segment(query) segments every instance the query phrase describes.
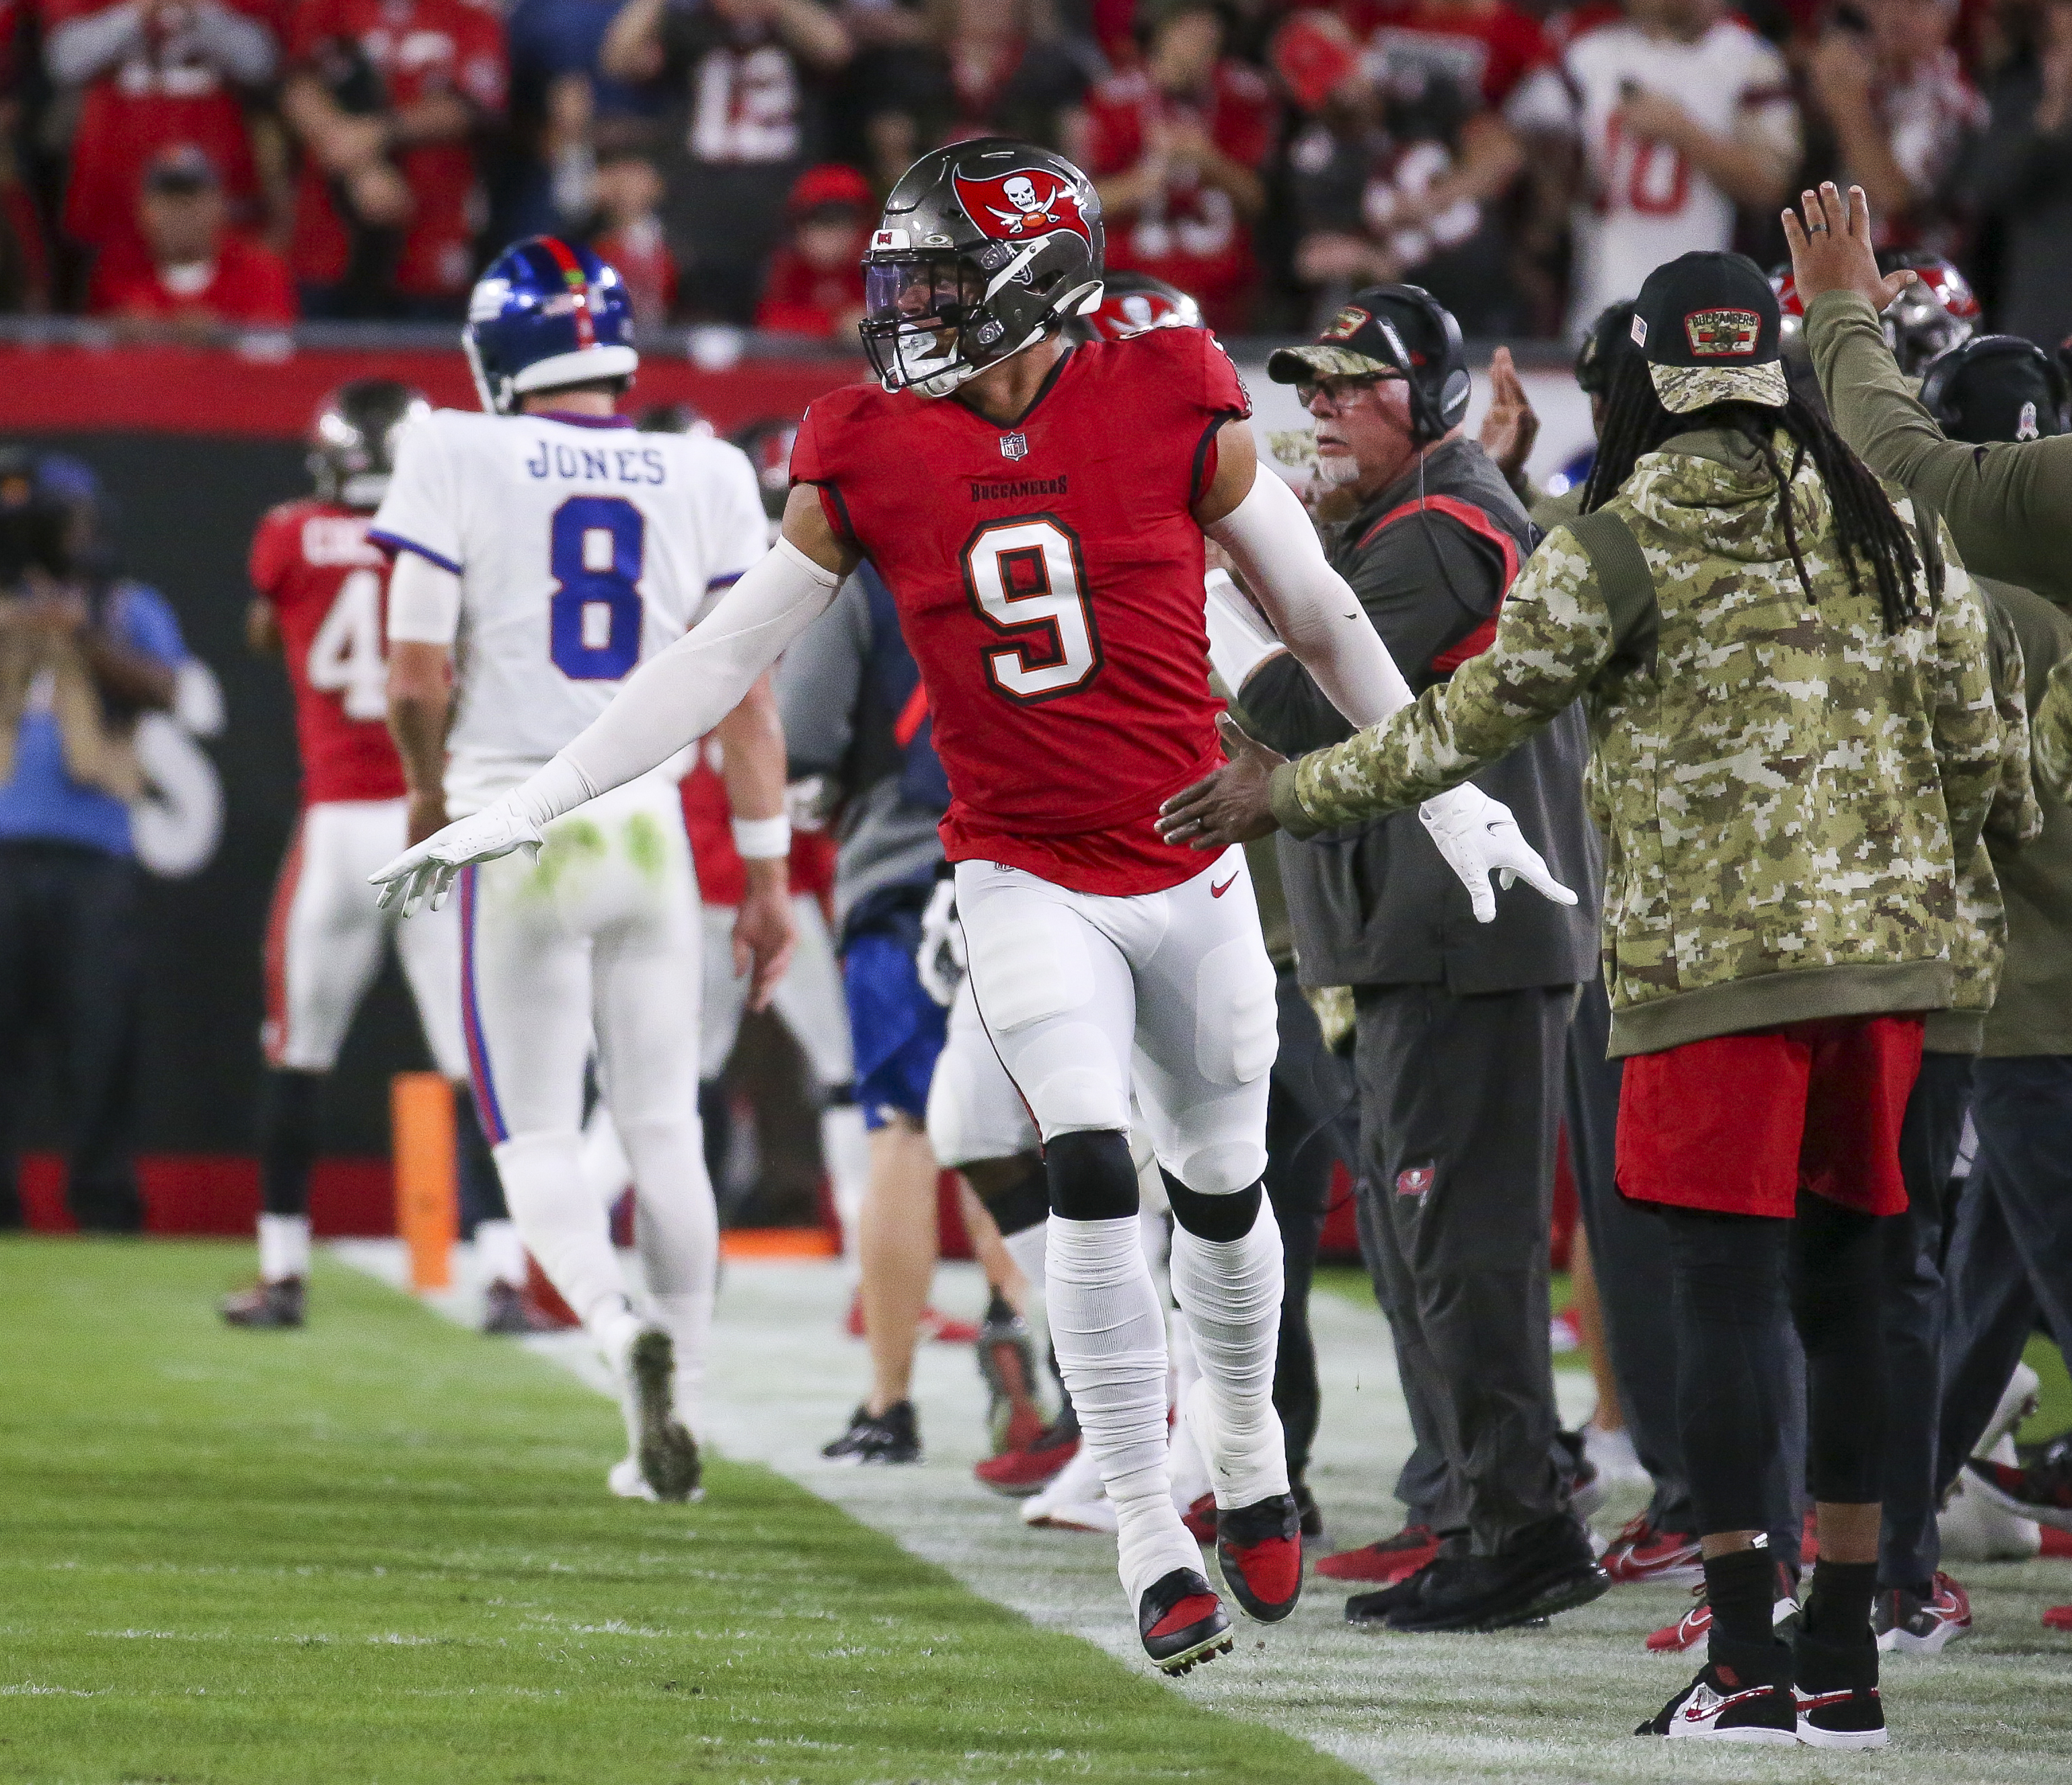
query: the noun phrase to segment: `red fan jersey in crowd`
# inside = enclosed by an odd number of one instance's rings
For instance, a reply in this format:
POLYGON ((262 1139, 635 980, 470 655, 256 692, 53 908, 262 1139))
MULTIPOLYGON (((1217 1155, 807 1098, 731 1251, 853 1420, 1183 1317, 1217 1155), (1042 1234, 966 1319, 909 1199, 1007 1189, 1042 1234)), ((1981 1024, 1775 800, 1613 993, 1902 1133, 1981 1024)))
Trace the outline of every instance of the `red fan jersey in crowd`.
POLYGON ((775 255, 755 316, 755 327, 760 330, 828 339, 853 328, 864 309, 864 283, 860 260, 832 269, 816 268, 795 249, 786 246, 775 255))
POLYGON ((830 525, 870 558, 895 597, 902 633, 923 675, 952 800, 940 828, 949 859, 991 859, 1083 893, 1124 896, 1174 887, 1201 872, 1201 857, 1161 841, 1153 826, 1161 802, 1218 765, 1217 702, 1210 692, 1203 591, 1204 538, 1190 512, 1215 471, 1215 430, 1250 407, 1235 368, 1207 330, 1169 328, 1072 350, 1017 426, 1004 428, 957 402, 856 385, 820 398, 807 412, 791 461, 794 481, 817 485, 830 525))
MULTIPOLYGON (((175 9, 154 9, 146 19, 140 49, 87 86, 72 142, 63 219, 64 232, 74 241, 99 249, 142 245, 136 220, 138 197, 143 171, 164 149, 187 143, 204 150, 216 169, 237 220, 255 221, 260 183, 240 95, 197 44, 191 28, 166 23, 175 9)), ((117 10, 105 0, 41 0, 38 10, 43 41, 65 25, 117 10)), ((272 0, 224 0, 224 5, 278 35, 283 28, 286 9, 272 0)))
MULTIPOLYGON (((1134 213, 1108 219, 1107 260, 1112 269, 1139 270, 1166 280, 1195 296, 1212 326, 1230 327, 1240 324, 1255 269, 1249 232, 1227 192, 1200 179, 1191 169, 1175 169, 1161 192, 1134 213)), ((1143 161, 1158 121, 1197 118, 1216 149, 1231 160, 1254 171, 1262 167, 1273 144, 1275 111, 1265 76, 1247 65, 1227 59, 1217 64, 1205 105, 1161 93, 1143 72, 1124 73, 1096 88, 1087 101, 1087 172, 1100 182, 1127 172, 1143 161)))
POLYGON ((1502 0, 1351 0, 1338 10, 1366 48, 1369 73, 1385 91, 1395 88, 1413 98, 1433 81, 1447 80, 1463 92, 1478 92, 1485 105, 1503 110, 1535 73, 1552 74, 1556 56, 1540 23, 1531 16, 1502 0))
MULTIPOLYGON (((318 65, 323 45, 332 41, 356 45, 382 84, 388 110, 401 110, 438 93, 457 93, 487 117, 500 115, 507 101, 508 68, 504 31, 496 10, 476 0, 303 0, 294 16, 290 45, 290 62, 306 71, 318 65)), ((405 230, 393 283, 405 296, 450 297, 466 290, 473 272, 471 204, 477 182, 471 146, 462 138, 401 148, 391 157, 416 202, 405 230)), ((318 286, 337 284, 347 274, 351 243, 320 170, 305 156, 290 261, 298 278, 318 286)))
POLYGON ((251 548, 249 574, 255 591, 274 610, 294 694, 305 804, 401 798, 407 791, 400 760, 386 726, 385 596, 388 560, 366 537, 372 516, 306 498, 276 507, 263 518, 251 548))
POLYGON ((208 266, 165 272, 134 247, 109 250, 97 265, 89 287, 88 310, 93 315, 175 321, 190 317, 206 318, 231 325, 286 325, 296 320, 298 306, 286 263, 269 249, 235 235, 225 236, 216 261, 208 266))
MULTIPOLYGON (((721 747, 709 737, 698 744, 695 766, 680 784, 682 809, 696 868, 701 902, 706 906, 732 907, 739 906, 746 893, 746 870, 733 841, 730 804, 720 768, 721 747)), ((794 831, 788 866, 788 886, 792 895, 809 894, 826 904, 831 897, 834 875, 835 844, 825 833, 794 831)))

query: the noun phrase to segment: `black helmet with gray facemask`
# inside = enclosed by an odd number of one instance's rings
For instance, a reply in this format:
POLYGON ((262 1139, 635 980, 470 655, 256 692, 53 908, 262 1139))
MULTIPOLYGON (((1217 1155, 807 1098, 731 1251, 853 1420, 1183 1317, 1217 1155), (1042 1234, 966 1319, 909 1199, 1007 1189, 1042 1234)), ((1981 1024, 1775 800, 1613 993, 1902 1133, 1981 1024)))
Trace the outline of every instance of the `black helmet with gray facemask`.
POLYGON ((1071 162, 1049 150, 1006 138, 985 138, 950 145, 920 158, 894 186, 864 259, 866 316, 859 332, 883 388, 945 397, 977 372, 1023 351, 1101 299, 1104 241, 1100 204, 1090 179, 1071 162))

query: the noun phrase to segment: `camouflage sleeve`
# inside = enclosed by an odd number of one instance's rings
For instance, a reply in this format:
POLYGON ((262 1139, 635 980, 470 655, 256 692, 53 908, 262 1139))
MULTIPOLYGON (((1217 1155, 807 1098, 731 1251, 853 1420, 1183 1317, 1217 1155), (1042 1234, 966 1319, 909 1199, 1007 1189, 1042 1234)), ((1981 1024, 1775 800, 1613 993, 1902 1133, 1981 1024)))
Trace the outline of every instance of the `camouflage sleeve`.
POLYGON ((1980 594, 1955 551, 1947 526, 1941 522, 1947 570, 1929 661, 1934 748, 1951 830, 1954 862, 1967 862, 1978 843, 2001 777, 2000 725, 1991 674, 1986 619, 1980 594))
POLYGON ((2026 701, 2026 666, 2021 640, 2010 616, 1990 587, 1981 582, 1974 584, 1982 595, 1988 627, 1988 664, 2000 733, 2000 772, 1985 827, 1987 837, 2004 846, 2018 847, 2034 840, 2041 833, 2044 821, 2032 776, 2030 728, 2026 701))
POLYGON ((2072 803, 2072 655, 2054 665, 2033 720, 2033 766, 2036 775, 2044 791, 2062 803, 2072 803))
POLYGON ((1507 753, 1573 701, 1614 651, 1612 619, 1595 583, 1589 558, 1563 528, 1552 534, 1522 571, 1505 598, 1492 646, 1388 721, 1276 771, 1274 807, 1284 825, 1298 837, 1408 808, 1458 784, 1507 753))

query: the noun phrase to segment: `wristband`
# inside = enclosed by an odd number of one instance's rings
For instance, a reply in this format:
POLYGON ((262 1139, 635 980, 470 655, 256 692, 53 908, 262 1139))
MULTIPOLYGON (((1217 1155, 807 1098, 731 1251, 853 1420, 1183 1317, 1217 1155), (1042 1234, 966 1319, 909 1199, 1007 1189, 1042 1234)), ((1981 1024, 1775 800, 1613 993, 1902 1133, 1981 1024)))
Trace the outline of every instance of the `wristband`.
POLYGON ((787 818, 781 814, 774 817, 758 819, 732 818, 731 834, 738 853, 744 860, 768 860, 787 858, 791 847, 791 825, 787 818))

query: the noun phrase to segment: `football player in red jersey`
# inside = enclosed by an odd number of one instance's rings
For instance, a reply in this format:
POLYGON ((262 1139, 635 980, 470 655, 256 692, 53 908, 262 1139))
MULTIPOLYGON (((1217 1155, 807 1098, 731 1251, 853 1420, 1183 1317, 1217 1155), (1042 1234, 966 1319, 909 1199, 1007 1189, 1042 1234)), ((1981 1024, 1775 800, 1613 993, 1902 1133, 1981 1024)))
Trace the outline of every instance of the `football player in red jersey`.
MULTIPOLYGON (((865 345, 880 377, 816 401, 801 426, 780 541, 701 625, 639 668, 602 716, 528 783, 401 857, 378 877, 410 903, 443 896, 461 865, 537 845, 541 823, 660 761, 710 726, 832 599, 840 581, 867 555, 892 590, 925 685, 952 800, 942 824, 980 1014, 1042 1132, 1052 1210, 1046 1250, 1052 1339, 1117 1516, 1120 1574, 1148 1655, 1175 1673, 1231 1646, 1229 1622, 1168 1492, 1164 1320, 1137 1236, 1137 1184, 1126 1138, 1133 1078, 1178 1219, 1171 1272, 1204 1374, 1193 1416, 1213 1458, 1221 1571, 1245 1610, 1266 1622, 1286 1616, 1300 1592, 1299 1524, 1270 1395, 1282 1280, 1280 1240, 1260 1192, 1268 1070, 1275 1053, 1274 985, 1241 852, 1206 858, 1157 835, 1159 804, 1219 761, 1205 618, 1204 532, 1231 554, 1278 633, 1353 724, 1375 723, 1411 695, 1286 485, 1256 469, 1247 397, 1229 360, 1207 331, 1168 328, 1072 348, 1063 325, 1102 297, 1100 201, 1079 168, 1033 146, 981 138, 924 155, 895 186, 866 257, 865 345)), ((1489 873, 1514 874, 1566 901, 1503 807, 1478 795, 1426 808, 1429 829, 1484 914, 1494 912, 1489 873)))
MULTIPOLYGON (((428 405, 422 395, 393 381, 368 379, 346 385, 324 401, 312 424, 310 462, 316 495, 276 507, 262 519, 251 547, 248 635, 255 648, 282 654, 293 688, 303 804, 279 880, 265 937, 264 1051, 268 1070, 261 1096, 260 1283, 224 1304, 224 1318, 241 1326, 301 1326, 310 1250, 308 1200, 322 1081, 333 1066, 354 1014, 379 969, 390 923, 368 891, 365 876, 407 839, 405 779, 387 726, 383 609, 388 560, 365 536, 388 483, 396 434, 428 405)), ((468 1096, 456 1098, 464 1203, 490 1274, 490 1330, 524 1331, 524 1261, 468 1096)), ((395 928, 394 941, 433 1059, 443 1075, 466 1086, 468 1069, 461 1028, 457 926, 445 921, 395 928)))

